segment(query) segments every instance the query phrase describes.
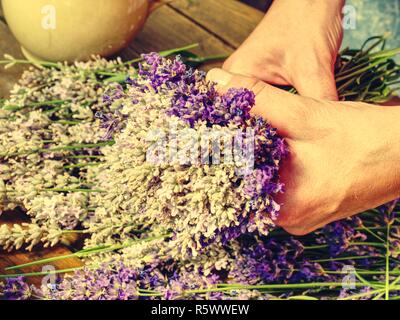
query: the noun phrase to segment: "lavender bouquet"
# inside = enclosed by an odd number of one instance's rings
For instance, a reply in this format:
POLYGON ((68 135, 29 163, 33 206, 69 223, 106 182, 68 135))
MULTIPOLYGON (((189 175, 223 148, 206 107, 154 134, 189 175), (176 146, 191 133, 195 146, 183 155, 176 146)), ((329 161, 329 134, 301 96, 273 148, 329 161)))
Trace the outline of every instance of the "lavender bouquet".
MULTIPOLYGON (((41 289, 27 285, 24 277, 49 273, 2 275, 6 280, 0 289, 6 299, 44 298, 51 299, 333 299, 396 298, 398 288, 396 275, 399 229, 396 214, 400 209, 396 202, 347 220, 334 223, 306 237, 292 237, 273 226, 280 209, 273 196, 285 188, 279 181, 279 165, 287 152, 284 142, 266 121, 249 115, 255 96, 247 90, 235 89, 222 96, 218 95, 212 83, 207 83, 202 72, 191 69, 185 65, 201 60, 169 60, 161 57, 176 51, 145 55, 132 66, 120 61, 95 60, 70 66, 59 64, 26 72, 8 100, 4 101, 0 116, 0 184, 3 210, 23 208, 31 218, 30 224, 0 227, 0 244, 7 250, 55 245, 70 233, 85 235, 84 249, 71 254, 82 259, 85 265, 55 281, 44 282, 41 289), (350 286, 343 286, 343 278, 352 280, 350 286)), ((399 68, 390 58, 400 50, 373 51, 383 40, 379 39, 361 50, 344 50, 337 64, 337 82, 342 99, 376 102, 387 99, 399 77, 399 68)), ((69 255, 42 260, 8 268, 12 270, 34 265, 48 265, 69 255)), ((19 62, 9 57, 5 62, 14 64, 19 62)))

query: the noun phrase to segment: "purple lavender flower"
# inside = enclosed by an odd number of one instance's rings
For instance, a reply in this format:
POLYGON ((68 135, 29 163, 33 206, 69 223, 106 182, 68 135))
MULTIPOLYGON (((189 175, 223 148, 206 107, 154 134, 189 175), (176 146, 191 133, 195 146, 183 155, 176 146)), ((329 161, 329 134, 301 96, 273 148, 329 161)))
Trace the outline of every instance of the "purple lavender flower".
MULTIPOLYGON (((225 126, 230 122, 243 123, 251 118, 249 113, 254 104, 254 94, 250 91, 246 89, 232 89, 222 96, 218 95, 213 84, 207 84, 205 80, 205 74, 199 70, 188 69, 182 61, 178 58, 172 61, 165 59, 154 53, 143 55, 144 63, 139 65, 139 75, 151 83, 152 88, 159 92, 166 90, 174 93, 170 109, 166 111, 168 115, 174 115, 186 121, 192 126, 199 121, 205 121, 210 125, 217 124, 225 126)), ((138 85, 137 81, 131 80, 131 85, 138 85)))
POLYGON ((283 241, 271 238, 258 240, 253 237, 245 236, 239 239, 241 246, 241 250, 235 260, 236 262, 231 271, 232 278, 241 283, 255 284, 260 282, 265 283, 276 283, 283 284, 288 283, 305 282, 324 280, 328 280, 319 264, 309 262, 304 256, 302 243, 290 237, 283 241))
POLYGON ((106 92, 103 96, 103 103, 108 106, 110 106, 114 103, 113 102, 118 100, 124 97, 125 95, 123 87, 119 84, 116 84, 114 88, 113 89, 106 92))
POLYGON ((103 113, 99 111, 95 113, 95 117, 100 119, 101 123, 100 128, 105 130, 105 133, 103 137, 103 140, 109 140, 113 137, 114 133, 119 131, 121 130, 123 126, 123 122, 122 122, 124 117, 117 111, 113 114, 111 113, 103 114, 103 113))
MULTIPOLYGON (((215 288, 220 281, 219 275, 213 274, 206 276, 202 275, 201 272, 195 271, 191 272, 187 271, 183 271, 179 273, 176 272, 169 278, 167 286, 164 288, 160 288, 164 294, 164 299, 169 300, 181 300, 186 299, 201 300, 205 298, 200 295, 195 293, 195 291, 200 289, 202 290, 206 289, 215 288)), ((222 292, 209 292, 206 296, 207 300, 221 300, 224 296, 222 292)))
POLYGON ((321 234, 317 241, 321 244, 328 244, 330 254, 332 257, 336 257, 348 249, 352 241, 363 241, 367 238, 365 234, 356 230, 356 226, 357 227, 361 225, 361 221, 358 217, 354 217, 346 220, 332 223, 323 228, 320 233, 318 232, 317 234, 321 234))
POLYGON ((32 289, 25 281, 24 277, 16 277, 14 278, 7 278, 4 283, 0 283, 0 299, 11 300, 29 300, 32 296, 32 289))
POLYGON ((77 270, 73 275, 67 276, 59 283, 56 290, 51 290, 46 287, 42 287, 42 295, 46 298, 57 300, 134 300, 138 299, 138 274, 137 270, 131 269, 126 267, 121 263, 115 264, 103 264, 100 268, 96 269, 86 268, 82 270, 77 270))

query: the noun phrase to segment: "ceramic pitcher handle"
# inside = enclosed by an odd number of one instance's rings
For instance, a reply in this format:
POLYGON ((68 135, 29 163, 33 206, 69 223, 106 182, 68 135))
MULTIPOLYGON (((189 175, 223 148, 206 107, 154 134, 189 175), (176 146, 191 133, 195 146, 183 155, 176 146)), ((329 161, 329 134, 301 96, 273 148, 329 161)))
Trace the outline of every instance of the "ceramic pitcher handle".
POLYGON ((149 14, 153 12, 160 7, 164 5, 173 1, 175 0, 150 0, 149 14))

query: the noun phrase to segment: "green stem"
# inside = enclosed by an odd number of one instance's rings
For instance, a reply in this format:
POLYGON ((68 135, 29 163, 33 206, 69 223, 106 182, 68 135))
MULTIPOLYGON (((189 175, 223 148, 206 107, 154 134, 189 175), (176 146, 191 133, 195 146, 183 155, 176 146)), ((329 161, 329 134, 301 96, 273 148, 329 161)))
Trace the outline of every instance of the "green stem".
POLYGON ((72 156, 68 156, 65 158, 72 159, 88 159, 86 158, 99 159, 104 158, 104 156, 92 155, 76 155, 72 156))
POLYGON ((311 260, 311 262, 318 263, 326 262, 339 261, 354 260, 365 259, 374 258, 378 258, 380 257, 370 256, 351 256, 349 257, 343 257, 331 258, 325 259, 311 260))
POLYGON ((374 232, 369 228, 363 225, 362 228, 362 229, 366 231, 379 240, 383 242, 385 242, 385 240, 374 232))
MULTIPOLYGON (((368 271, 356 270, 357 273, 361 275, 385 275, 386 273, 386 271, 368 271)), ((337 275, 343 274, 343 272, 341 271, 333 271, 325 270, 324 272, 328 274, 332 274, 337 275)), ((400 270, 398 271, 391 271, 390 274, 395 275, 400 275, 400 270)))
POLYGON ((67 165, 62 168, 66 169, 72 169, 76 168, 91 167, 98 166, 102 164, 103 163, 100 162, 96 163, 82 163, 70 165, 67 165))
POLYGON ((41 260, 28 263, 10 267, 4 269, 7 271, 15 270, 33 266, 45 264, 57 261, 62 260, 73 258, 82 258, 86 256, 98 253, 105 253, 110 252, 115 250, 114 247, 110 246, 109 248, 103 248, 95 250, 92 250, 82 251, 66 255, 55 257, 43 259, 41 260))
POLYGON ((383 297, 386 293, 385 290, 382 290, 382 292, 378 294, 378 295, 373 298, 373 300, 378 300, 383 297))
POLYGON ((354 72, 343 76, 337 77, 336 80, 337 83, 348 79, 350 78, 350 81, 354 81, 356 79, 353 79, 354 77, 363 73, 373 68, 386 61, 386 59, 385 58, 381 58, 369 64, 369 65, 354 72))
POLYGON ((87 230, 62 230, 62 233, 65 234, 85 234, 90 232, 87 230))
POLYGON ((40 191, 59 192, 73 192, 92 193, 104 193, 108 191, 97 189, 91 189, 75 188, 77 189, 70 188, 72 189, 67 188, 63 189, 64 188, 50 188, 46 189, 41 189, 40 191))
POLYGON ((386 259, 385 270, 386 270, 385 277, 385 300, 389 300, 390 284, 390 259, 389 261, 390 255, 390 231, 391 223, 388 223, 387 225, 386 240, 386 251, 385 255, 386 259))
POLYGON ((383 58, 387 59, 395 56, 400 54, 400 48, 397 48, 393 49, 385 50, 371 54, 368 56, 372 59, 379 59, 383 58))
POLYGON ((381 284, 377 284, 370 282, 363 278, 360 274, 355 271, 355 275, 359 281, 361 281, 366 287, 370 287, 376 289, 376 288, 380 288, 381 286, 381 284))
MULTIPOLYGON (((233 289, 231 288, 240 289, 296 289, 307 289, 327 287, 340 287, 344 284, 336 282, 316 282, 314 283, 308 283, 286 284, 274 284, 254 285, 232 284, 228 284, 228 289, 233 289)), ((197 293, 201 293, 198 291, 208 292, 209 289, 201 289, 199 290, 193 290, 197 293)), ((354 283, 358 287, 365 287, 365 285, 360 283, 354 283)), ((210 290, 216 290, 222 288, 214 288, 210 290)), ((223 285, 224 290, 226 285, 223 285)))
POLYGON ((381 247, 385 247, 385 244, 373 242, 351 242, 350 245, 355 246, 370 246, 381 247))
POLYGON ((167 235, 163 235, 146 238, 128 242, 126 243, 114 245, 104 245, 82 250, 71 254, 49 258, 35 261, 24 264, 22 264, 5 268, 6 271, 24 268, 24 267, 28 267, 47 263, 66 259, 75 257, 80 258, 90 255, 94 254, 105 253, 122 249, 126 248, 138 243, 144 242, 148 242, 165 238, 166 238, 172 235, 168 234, 167 235))
POLYGON ((315 245, 311 246, 304 246, 304 249, 307 250, 323 249, 327 248, 329 246, 327 245, 315 245))
POLYGON ((0 64, 20 64, 39 65, 45 67, 55 68, 59 69, 60 67, 60 65, 56 63, 54 63, 47 61, 32 61, 20 59, 13 59, 11 60, 0 60, 0 64))
POLYGON ((9 111, 18 111, 25 108, 33 108, 37 107, 53 105, 56 106, 62 105, 66 103, 68 103, 71 101, 63 100, 50 100, 52 101, 48 101, 33 103, 22 106, 8 105, 3 106, 2 109, 9 111))
POLYGON ((349 296, 344 298, 340 298, 339 300, 352 300, 361 298, 365 297, 379 293, 380 293, 385 290, 383 289, 379 289, 365 293, 362 293, 354 295, 349 296))
POLYGON ((83 267, 77 267, 65 269, 50 271, 51 272, 46 271, 40 272, 22 273, 20 274, 4 274, 0 275, 0 279, 14 278, 19 277, 26 277, 43 276, 51 274, 57 274, 73 272, 79 270, 83 269, 85 267, 81 266, 83 267))
POLYGON ((164 294, 160 293, 142 293, 138 292, 138 296, 149 297, 157 297, 164 296, 164 294))
POLYGON ((127 80, 128 76, 127 74, 117 73, 119 74, 115 74, 111 77, 104 80, 105 83, 114 83, 112 82, 119 83, 123 83, 127 80))
MULTIPOLYGON (((191 290, 185 291, 185 294, 196 294, 212 292, 218 292, 236 290, 245 289, 250 290, 273 289, 279 288, 290 289, 307 289, 327 287, 341 287, 343 283, 315 283, 309 284, 280 285, 246 286, 247 285, 241 286, 230 286, 222 288, 216 288, 195 290, 191 290)), ((384 291, 386 289, 379 289, 365 293, 357 294, 342 299, 344 300, 350 300, 371 295, 384 291)), ((363 284, 356 283, 355 286, 360 288, 367 287, 363 284)), ((398 287, 395 287, 394 290, 399 289, 398 287)))
POLYGON ((79 144, 75 145, 65 146, 51 148, 45 149, 47 148, 42 148, 34 150, 30 150, 22 152, 10 154, 1 154, 0 157, 6 157, 19 156, 32 154, 37 153, 47 153, 63 151, 73 151, 85 149, 91 149, 112 145, 116 142, 113 141, 104 141, 106 142, 102 142, 94 144, 79 144))
MULTIPOLYGON (((299 295, 297 296, 292 296, 287 298, 286 300, 303 300, 318 301, 319 299, 315 297, 303 295, 299 295)), ((286 299, 281 299, 284 300, 286 299)))

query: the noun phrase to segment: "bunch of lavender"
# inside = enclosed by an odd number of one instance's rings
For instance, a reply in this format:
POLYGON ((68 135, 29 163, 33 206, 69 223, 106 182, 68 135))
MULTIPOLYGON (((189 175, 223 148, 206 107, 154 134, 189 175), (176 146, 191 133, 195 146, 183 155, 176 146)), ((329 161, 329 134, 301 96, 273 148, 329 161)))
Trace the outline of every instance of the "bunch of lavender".
POLYGON ((40 242, 47 246, 55 244, 62 239, 63 231, 76 228, 87 216, 89 203, 86 179, 86 167, 95 165, 101 158, 100 146, 107 145, 98 129, 99 121, 94 114, 102 109, 102 97, 113 85, 112 81, 103 82, 99 77, 99 70, 130 73, 130 69, 119 60, 109 62, 101 58, 85 63, 76 63, 72 65, 60 64, 47 68, 31 68, 24 73, 7 100, 2 101, 2 107, 0 113, 0 212, 21 207, 31 218, 31 224, 11 226, 2 225, 0 229, 0 245, 9 250, 25 246, 28 250, 40 242))
MULTIPOLYGON (((224 244, 243 233, 256 232, 266 235, 273 226, 280 207, 272 197, 283 189, 278 176, 279 165, 286 151, 283 141, 272 127, 261 118, 251 117, 249 112, 254 104, 254 94, 246 90, 230 90, 226 95, 218 96, 212 83, 207 83, 203 72, 190 70, 178 59, 171 61, 156 54, 144 55, 144 62, 139 65, 139 71, 135 79, 128 79, 126 92, 118 88, 104 100, 119 118, 107 118, 103 124, 105 135, 113 137, 115 144, 102 149, 105 161, 99 167, 91 168, 95 181, 94 188, 106 192, 91 194, 91 204, 97 208, 87 225, 98 241, 98 230, 104 230, 105 226, 131 227, 135 229, 148 229, 171 233, 171 240, 177 256, 194 256, 212 242, 224 244), (224 159, 219 158, 222 144, 224 159)), ((110 239, 116 234, 110 230, 110 239)), ((109 238, 103 240, 106 244, 109 238)))

